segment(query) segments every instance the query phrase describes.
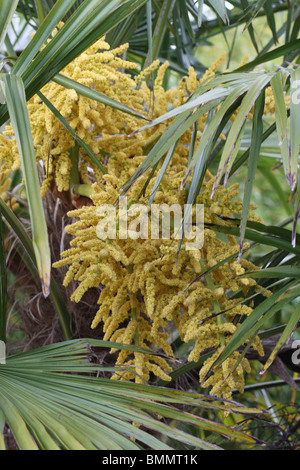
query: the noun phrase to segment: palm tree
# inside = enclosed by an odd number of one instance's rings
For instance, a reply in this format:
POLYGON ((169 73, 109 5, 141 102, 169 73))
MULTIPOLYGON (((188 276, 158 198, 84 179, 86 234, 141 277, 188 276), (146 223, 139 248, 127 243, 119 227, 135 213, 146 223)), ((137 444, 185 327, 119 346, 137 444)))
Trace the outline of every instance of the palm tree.
MULTIPOLYGON (((239 1, 121 0, 59 0, 13 1, 1 0, 0 5, 0 44, 6 45, 1 60, 0 126, 10 121, 21 164, 20 168, 9 168, 9 157, 2 159, 0 212, 1 279, 0 340, 6 344, 8 356, 0 368, 0 448, 41 449, 131 449, 216 449, 237 445, 241 448, 266 443, 266 436, 259 434, 260 442, 240 422, 245 418, 272 420, 261 408, 269 408, 276 396, 272 395, 275 385, 280 389, 280 403, 296 402, 297 376, 292 377, 286 367, 298 374, 299 366, 295 349, 300 312, 297 302, 300 296, 298 219, 299 215, 299 174, 298 167, 300 140, 298 131, 300 71, 299 8, 297 1, 239 1), (253 280, 258 290, 248 290, 242 304, 251 308, 251 313, 238 318, 239 326, 225 341, 215 357, 209 348, 189 363, 190 343, 180 342, 178 336, 169 339, 178 361, 168 380, 151 377, 148 383, 109 379, 123 369, 108 352, 111 348, 137 355, 149 355, 161 364, 166 355, 139 344, 105 340, 87 327, 96 313, 97 287, 93 286, 78 305, 69 300, 70 289, 62 286, 66 270, 51 270, 51 263, 58 260, 66 242, 67 213, 71 208, 90 207, 93 189, 79 177, 79 149, 83 150, 96 174, 105 175, 107 155, 95 154, 93 145, 77 131, 44 91, 52 82, 81 96, 139 122, 135 135, 164 127, 144 150, 144 157, 137 169, 134 165, 127 181, 120 181, 121 195, 126 196, 142 181, 146 181, 143 191, 152 184, 151 203, 176 157, 177 142, 189 131, 185 172, 182 182, 187 204, 194 204, 204 192, 207 170, 215 174, 212 194, 229 181, 243 180, 243 202, 236 217, 217 216, 205 226, 221 239, 226 235, 237 238, 239 250, 192 277, 189 287, 204 279, 208 287, 214 272, 234 258, 240 259, 247 242, 251 248, 257 269, 249 269, 239 277, 253 280), (149 91, 155 96, 156 70, 150 66, 157 60, 169 64, 161 85, 167 90, 193 72, 199 83, 178 105, 153 116, 153 109, 141 109, 60 73, 104 36, 112 49, 128 43, 122 58, 132 62, 143 71, 150 67, 145 79, 149 91), (75 144, 71 153, 70 188, 61 190, 55 182, 42 198, 40 181, 48 174, 50 160, 42 165, 38 161, 29 104, 36 97, 40 106, 45 105, 75 144), (256 366, 242 393, 233 390, 240 402, 207 396, 207 389, 194 378, 206 360, 214 359, 210 369, 221 367, 238 351, 239 357, 228 374, 234 374, 246 358, 256 366), (271 188, 272 211, 280 204, 277 218, 267 215, 268 224, 251 216, 251 203, 260 184, 271 188), (225 71, 208 75, 210 55, 220 46, 228 50, 225 71), (242 29, 251 56, 249 60, 239 58, 239 42, 242 29), (20 49, 20 40, 27 25, 36 31, 29 44, 20 49), (24 25, 13 40, 9 32, 16 14, 24 25), (264 354, 259 356, 253 348, 258 334, 264 347, 264 354), (198 139, 198 123, 202 118, 205 124, 198 139), (19 322, 24 333, 21 339, 14 318, 19 322), (263 39, 259 34, 259 24, 265 26, 263 39), (259 378, 263 373, 270 379, 262 383, 259 378), (205 59, 203 49, 210 51, 205 59)), ((259 198, 259 211, 266 212, 263 193, 259 198)), ((212 315, 219 319, 225 314, 219 307, 212 315)), ((133 80, 138 72, 133 69, 131 75, 133 80)), ((232 301, 239 296, 232 291, 232 301)))

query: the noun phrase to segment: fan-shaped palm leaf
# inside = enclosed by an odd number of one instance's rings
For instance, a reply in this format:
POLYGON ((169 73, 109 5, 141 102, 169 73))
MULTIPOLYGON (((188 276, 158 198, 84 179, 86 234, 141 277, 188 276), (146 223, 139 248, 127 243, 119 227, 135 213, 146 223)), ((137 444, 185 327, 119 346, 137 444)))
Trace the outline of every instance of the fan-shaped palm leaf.
MULTIPOLYGON (((74 340, 42 347, 42 348, 8 357, 5 364, 0 364, 0 440, 2 448, 4 444, 3 434, 5 420, 9 426, 20 449, 25 450, 41 449, 48 450, 66 449, 71 450, 97 449, 122 450, 126 449, 139 450, 145 445, 149 448, 161 450, 172 449, 169 439, 184 443, 198 449, 219 449, 215 445, 183 431, 168 424, 168 419, 186 423, 193 427, 248 442, 254 442, 251 437, 238 431, 180 410, 181 405, 192 405, 194 409, 226 410, 222 403, 200 395, 144 385, 112 380, 98 377, 96 373, 107 373, 112 369, 92 364, 89 359, 92 355, 91 346, 108 347, 108 343, 95 340, 74 340), (162 419, 156 419, 159 414, 162 419)), ((258 411, 243 407, 233 402, 230 408, 236 413, 252 413, 258 411)), ((109 347, 113 346, 125 348, 125 346, 109 343, 109 347)), ((135 349, 127 345, 127 349, 135 349)))

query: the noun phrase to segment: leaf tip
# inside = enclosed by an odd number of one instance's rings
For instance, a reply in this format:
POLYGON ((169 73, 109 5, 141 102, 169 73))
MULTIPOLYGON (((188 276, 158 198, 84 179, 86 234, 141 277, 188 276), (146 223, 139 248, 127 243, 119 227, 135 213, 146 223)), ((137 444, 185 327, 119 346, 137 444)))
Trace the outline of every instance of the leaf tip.
POLYGON ((43 294, 44 298, 47 298, 49 296, 50 292, 50 277, 48 275, 44 275, 46 276, 40 277, 40 278, 42 289, 43 294))

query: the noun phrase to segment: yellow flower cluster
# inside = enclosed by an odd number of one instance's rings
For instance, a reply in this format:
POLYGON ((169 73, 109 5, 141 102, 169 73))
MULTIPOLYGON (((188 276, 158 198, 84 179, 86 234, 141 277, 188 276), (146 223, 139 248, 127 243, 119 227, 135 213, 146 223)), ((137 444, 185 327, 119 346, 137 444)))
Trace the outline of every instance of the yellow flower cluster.
MULTIPOLYGON (((108 165, 109 174, 105 175, 101 182, 94 184, 93 205, 69 212, 69 216, 76 219, 66 230, 72 235, 71 248, 62 253, 62 259, 54 264, 55 268, 70 265, 64 281, 66 286, 72 281, 77 281, 78 285, 71 298, 77 303, 90 287, 103 286, 98 300, 99 309, 92 324, 92 329, 103 323, 104 339, 125 344, 134 344, 140 347, 160 351, 159 355, 125 351, 120 351, 116 364, 124 366, 124 371, 117 373, 114 378, 133 379, 139 382, 148 381, 152 374, 169 381, 172 369, 173 353, 170 343, 170 337, 176 335, 191 346, 189 361, 197 361, 204 351, 216 351, 214 356, 205 363, 200 374, 200 381, 204 378, 205 373, 211 366, 211 362, 229 340, 239 326, 235 319, 251 314, 252 308, 244 303, 244 297, 255 284, 255 280, 239 276, 247 269, 258 269, 247 260, 236 261, 239 247, 234 237, 220 238, 211 229, 205 229, 203 249, 199 250, 188 250, 185 238, 177 260, 178 244, 167 239, 136 238, 120 238, 103 240, 97 237, 97 226, 102 217, 97 214, 97 208, 108 202, 114 202, 118 197, 119 177, 112 174, 116 169, 115 160, 109 160, 108 165), (207 269, 215 267, 210 273, 206 274, 207 269), (200 280, 192 282, 198 275, 200 280)), ((237 185, 226 188, 219 186, 211 200, 214 177, 208 172, 197 202, 205 205, 205 223, 222 222, 222 217, 240 213, 241 203, 234 200, 238 191, 237 185)), ((180 186, 186 167, 186 160, 179 147, 156 193, 155 204, 178 204, 183 208, 185 200, 185 189, 181 190, 180 186)), ((242 369, 249 370, 249 363, 244 358, 232 373, 232 368, 239 358, 239 353, 235 353, 205 381, 205 386, 212 386, 213 393, 227 398, 234 386, 242 390, 244 382, 242 369)), ((142 176, 136 183, 127 207, 128 221, 130 226, 130 207, 145 186, 146 176, 142 176)), ((151 179, 146 192, 138 201, 146 206, 154 184, 151 179)), ((259 338, 255 339, 253 347, 263 354, 259 338)))
POLYGON ((0 176, 0 197, 8 206, 11 210, 16 211, 19 207, 19 203, 18 203, 16 198, 14 197, 9 197, 7 193, 11 185, 11 180, 10 178, 6 176, 7 172, 3 172, 1 167, 0 176))
MULTIPOLYGON (((234 370, 240 356, 237 352, 208 377, 213 361, 239 326, 238 319, 251 313, 252 308, 245 303, 245 296, 255 285, 255 280, 240 276, 247 269, 257 269, 247 260, 236 261, 239 247, 234 237, 220 237, 207 227, 204 232, 204 244, 201 250, 188 250, 184 239, 177 258, 177 243, 166 239, 136 238, 121 238, 102 240, 97 235, 97 226, 101 218, 95 209, 107 203, 112 204, 118 199, 120 186, 135 172, 145 157, 146 149, 165 131, 167 122, 129 136, 144 124, 143 120, 87 98, 52 81, 41 90, 67 121, 72 128, 106 166, 108 173, 104 175, 81 148, 78 161, 72 158, 73 138, 39 98, 35 96, 28 103, 28 107, 37 161, 43 161, 45 172, 42 193, 46 191, 53 179, 59 191, 69 190, 71 170, 78 164, 80 183, 93 182, 92 206, 85 206, 68 214, 77 220, 66 229, 73 237, 70 248, 64 252, 54 267, 69 266, 64 282, 65 287, 72 281, 78 284, 71 298, 78 303, 89 288, 101 286, 98 312, 91 326, 95 329, 101 322, 104 330, 104 339, 125 344, 135 344, 148 352, 119 351, 117 364, 125 368, 113 377, 141 382, 148 381, 153 375, 169 381, 174 359, 170 338, 177 335, 190 346, 189 361, 197 361, 204 351, 212 351, 214 355, 203 365, 199 378, 218 395, 228 397, 233 386, 243 389, 243 369, 248 370, 250 365, 243 358, 234 370), (191 282, 198 276, 198 282, 191 282)), ((170 106, 177 107, 184 103, 200 83, 213 77, 224 55, 206 73, 199 81, 192 67, 175 89, 165 90, 162 85, 167 63, 160 66, 156 62, 139 74, 137 65, 120 58, 129 45, 124 45, 112 50, 103 37, 65 68, 62 74, 142 113, 148 118, 153 119, 167 112, 170 106), (156 76, 152 90, 148 87, 146 77, 155 70, 156 76), (135 70, 136 75, 125 73, 127 69, 135 70)), ((157 190, 154 203, 184 206, 186 191, 180 187, 185 174, 192 130, 188 129, 180 139, 166 173, 157 190)), ((197 202, 205 205, 205 223, 226 223, 222 218, 241 213, 241 203, 234 200, 238 192, 237 185, 226 189, 219 185, 211 199, 214 178, 208 172, 197 202)), ((0 162, 5 170, 19 168, 20 162, 12 129, 9 125, 4 133, 10 139, 0 136, 0 162)), ((127 211, 137 201, 147 206, 155 178, 148 182, 148 175, 142 175, 130 191, 127 211)), ((197 142, 205 125, 206 115, 197 122, 197 142)), ((262 353, 261 343, 257 337, 252 346, 262 353)))
MULTIPOLYGON (((275 100, 273 92, 272 87, 268 87, 266 88, 265 97, 265 103, 264 114, 274 114, 275 112, 275 100)), ((290 104, 290 96, 285 96, 285 99, 284 97, 286 107, 288 108, 290 104)))
MULTIPOLYGON (((138 65, 121 58, 128 48, 128 43, 112 50, 103 37, 61 71, 62 75, 99 92, 143 114, 146 118, 154 119, 168 111, 170 106, 175 107, 182 105, 201 83, 207 83, 215 74, 225 57, 225 53, 209 68, 200 80, 191 66, 187 76, 181 79, 176 89, 165 90, 162 85, 165 72, 168 66, 168 61, 160 66, 157 60, 145 70, 138 72, 138 65), (146 79, 153 70, 157 74, 152 91, 148 88, 146 79), (125 72, 130 69, 134 74, 125 72)), ((134 139, 127 137, 146 122, 136 117, 129 115, 79 94, 73 89, 67 89, 51 80, 41 91, 67 121, 76 134, 86 143, 99 161, 105 164, 107 157, 115 159, 117 166, 130 165, 129 176, 133 173, 133 167, 128 158, 142 159, 146 150, 166 128, 167 122, 138 133, 134 139)), ((81 147, 75 158, 71 151, 75 146, 74 138, 43 102, 40 97, 36 95, 28 101, 28 109, 37 162, 41 162, 44 170, 44 178, 41 190, 43 196, 53 181, 59 192, 70 189, 71 170, 76 166, 75 171, 78 175, 77 182, 84 183, 101 180, 102 174, 98 167, 81 147)), ((0 138, 0 163, 2 171, 20 169, 20 160, 12 126, 8 124, 0 138)), ((267 88, 266 112, 272 112, 274 104, 271 88, 267 88)), ((190 129, 181 138, 184 154, 188 155, 188 146, 191 134, 190 129)), ((206 114, 198 122, 198 141, 205 125, 206 114)), ((58 29, 63 25, 59 24, 58 29)))
MULTIPOLYGON (((8 139, 3 136, 5 135, 0 134, 0 172, 2 181, 11 174, 10 173, 20 168, 20 159, 19 157, 17 143, 15 139, 8 139)), ((5 133, 8 135, 14 135, 11 127, 7 125, 5 133)))
MULTIPOLYGON (((128 47, 128 43, 112 50, 103 37, 62 70, 61 74, 79 83, 95 90, 143 114, 146 118, 154 119, 168 111, 170 106, 176 107, 182 105, 200 83, 214 76, 215 72, 224 58, 225 54, 209 68, 201 80, 197 79, 195 70, 191 67, 187 76, 180 81, 177 88, 165 91, 162 85, 165 72, 169 64, 167 62, 160 66, 157 60, 145 70, 138 72, 138 65, 122 58, 128 47), (153 70, 157 74, 152 91, 147 85, 147 78, 153 70), (131 69, 134 73, 126 73, 131 69)), ((90 148, 96 157, 104 164, 108 156, 116 160, 118 166, 129 164, 128 157, 141 158, 145 152, 145 148, 164 132, 167 122, 139 133, 134 140, 127 136, 140 128, 146 121, 80 95, 73 89, 67 89, 51 80, 41 91, 67 121, 74 131, 90 148)), ((80 184, 102 179, 101 171, 84 150, 80 147, 79 158, 73 159, 72 150, 75 145, 74 138, 43 102, 39 96, 36 95, 28 101, 28 109, 37 162, 42 163, 44 170, 44 178, 41 190, 43 196, 53 180, 59 192, 70 189, 71 168, 78 165, 78 177, 80 184)), ((3 170, 20 168, 20 160, 12 126, 8 124, 0 138, 0 164, 3 164, 3 170)), ((204 127, 206 115, 198 121, 199 136, 204 127)), ((185 136, 185 143, 189 143, 190 131, 185 136)), ((62 25, 53 31, 53 37, 62 25)), ((189 151, 185 147, 185 155, 189 151)))
MULTIPOLYGON (((148 69, 138 73, 138 65, 121 58, 128 48, 128 43, 112 50, 103 37, 61 71, 62 75, 99 92, 141 113, 148 118, 153 119, 167 112, 169 104, 175 107, 181 105, 200 83, 191 67, 188 76, 181 81, 177 89, 166 91, 161 87, 165 71, 168 66, 167 62, 159 68, 159 62, 155 61, 148 69), (158 73, 152 90, 148 89, 145 79, 154 69, 158 73), (126 68, 136 73, 135 78, 130 74, 125 72, 126 68)), ((127 165, 129 154, 138 158, 145 154, 143 148, 165 129, 165 123, 138 134, 134 141, 126 136, 141 127, 146 121, 80 95, 73 89, 67 89, 52 81, 42 88, 41 92, 55 107, 66 120, 79 137, 86 143, 97 158, 104 163, 108 156, 117 160, 117 164, 127 165)), ((44 179, 41 191, 43 195, 54 180, 58 191, 68 190, 70 186, 70 175, 72 166, 77 165, 81 184, 101 179, 102 175, 98 167, 82 148, 80 150, 79 161, 73 160, 71 150, 75 144, 73 137, 43 102, 40 97, 36 95, 28 101, 28 109, 37 162, 42 162, 44 169, 44 179)), ((21 166, 12 126, 8 125, 0 138, 0 165, 3 161, 5 169, 15 169, 21 166)), ((205 79, 214 74, 219 61, 206 72, 205 79)), ((205 117, 199 123, 199 130, 203 129, 205 122, 205 117)))

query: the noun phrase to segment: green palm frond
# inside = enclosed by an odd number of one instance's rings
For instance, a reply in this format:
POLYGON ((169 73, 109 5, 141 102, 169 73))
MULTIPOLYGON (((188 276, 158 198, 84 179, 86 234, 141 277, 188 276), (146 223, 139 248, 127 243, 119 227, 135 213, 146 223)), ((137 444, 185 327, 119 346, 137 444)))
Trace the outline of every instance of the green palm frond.
MULTIPOLYGON (((248 435, 182 410, 182 406, 193 406, 194 410, 231 410, 240 414, 258 412, 233 402, 227 407, 209 397, 174 390, 107 379, 96 376, 117 369, 95 365, 88 359, 92 357, 91 346, 107 347, 108 343, 95 340, 80 339, 46 346, 32 351, 7 357, 6 364, 0 364, 0 408, 1 414, 0 441, 3 449, 4 441, 4 421, 8 424, 20 449, 25 450, 43 449, 48 450, 66 449, 71 450, 140 450, 144 443, 148 448, 160 450, 172 450, 171 442, 181 442, 195 449, 217 450, 218 446, 183 431, 178 427, 173 427, 172 422, 186 423, 197 429, 201 429, 209 434, 214 433, 251 443, 253 439, 248 435)), ((124 348, 125 346, 109 343, 109 345, 124 348)))
POLYGON ((0 49, 1 47, 3 42, 4 42, 7 32, 9 26, 18 3, 18 0, 15 0, 11 2, 8 2, 4 0, 1 0, 0 5, 0 49))
POLYGON ((41 199, 39 183, 29 119, 26 103, 24 88, 22 79, 14 75, 4 74, 0 74, 0 81, 4 97, 6 101, 9 114, 16 138, 26 187, 27 198, 32 228, 32 241, 37 265, 43 292, 45 297, 49 296, 50 282, 51 258, 46 223, 41 199))

